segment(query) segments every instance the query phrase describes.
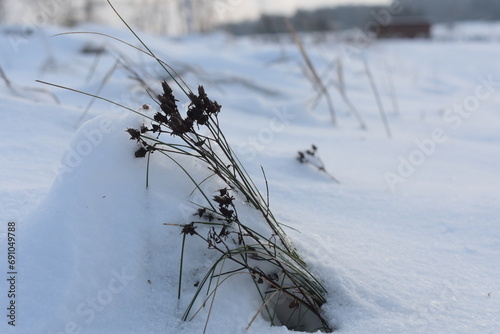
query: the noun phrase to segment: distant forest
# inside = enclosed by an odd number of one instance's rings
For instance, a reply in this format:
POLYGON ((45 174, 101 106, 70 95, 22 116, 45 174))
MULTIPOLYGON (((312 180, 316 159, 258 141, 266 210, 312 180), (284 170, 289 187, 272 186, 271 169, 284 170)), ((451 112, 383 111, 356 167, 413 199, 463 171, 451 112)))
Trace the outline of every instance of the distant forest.
MULTIPOLYGON (((390 6, 343 6, 319 9, 311 11, 299 10, 290 19, 298 31, 337 31, 358 27, 363 29, 367 24, 376 20, 385 20, 383 13, 391 12, 390 19, 399 16, 424 17, 434 23, 451 23, 467 20, 500 20, 500 0, 394 0, 390 6)), ((228 24, 218 27, 218 6, 232 4, 234 0, 113 0, 113 4, 119 9, 133 26, 141 30, 157 33, 179 34, 193 32, 206 32, 216 29, 222 29, 235 34, 278 33, 287 31, 283 16, 275 15, 262 15, 258 20, 228 24)), ((28 26, 55 24, 70 26, 85 22, 95 22, 111 24, 118 21, 111 11, 105 0, 0 0, 0 23, 10 23, 28 26)))
MULTIPOLYGON (((369 22, 375 20, 384 20, 388 18, 382 14, 390 13, 390 19, 401 17, 408 17, 425 19, 433 23, 443 23, 452 24, 459 21, 478 20, 500 20, 500 0, 394 0, 390 6, 371 6, 365 5, 329 7, 310 11, 298 10, 290 19, 295 28, 300 31, 310 32, 319 31, 338 31, 357 27, 362 28, 369 22)), ((277 33, 284 33, 288 31, 282 15, 261 15, 258 20, 224 25, 223 29, 237 35, 246 34, 277 33)))

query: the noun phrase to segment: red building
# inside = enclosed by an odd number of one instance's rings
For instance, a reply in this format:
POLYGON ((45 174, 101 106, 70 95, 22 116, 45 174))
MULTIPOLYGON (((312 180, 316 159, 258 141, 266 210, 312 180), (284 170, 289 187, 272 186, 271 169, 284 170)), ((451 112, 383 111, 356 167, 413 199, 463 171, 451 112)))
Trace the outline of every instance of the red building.
POLYGON ((378 38, 431 38, 431 23, 427 20, 412 18, 395 18, 387 25, 381 25, 376 32, 378 38))

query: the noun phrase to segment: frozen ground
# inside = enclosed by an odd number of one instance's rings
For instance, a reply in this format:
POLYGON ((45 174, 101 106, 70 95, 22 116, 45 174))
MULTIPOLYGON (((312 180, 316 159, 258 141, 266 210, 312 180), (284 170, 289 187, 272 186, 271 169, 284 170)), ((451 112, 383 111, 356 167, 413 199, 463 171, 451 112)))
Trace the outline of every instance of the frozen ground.
MULTIPOLYGON (((287 231, 292 241, 329 292, 323 312, 340 333, 500 333, 500 130, 500 49, 497 38, 441 38, 437 41, 387 41, 366 45, 348 45, 333 40, 320 44, 307 44, 312 59, 327 83, 337 81, 333 60, 341 58, 345 73, 347 93, 369 126, 363 132, 332 85, 331 89, 339 125, 332 126, 324 99, 315 109, 310 105, 316 94, 300 69, 301 57, 292 43, 275 43, 217 35, 174 39, 146 35, 145 41, 166 61, 180 72, 191 85, 204 84, 210 96, 224 106, 220 118, 223 130, 257 184, 266 189, 260 168, 264 166, 269 183, 271 206, 278 219, 301 232, 287 231), (308 148, 315 143, 328 171, 342 182, 338 186, 325 175, 295 160, 296 152, 308 148), (388 140, 361 59, 367 59, 378 86, 393 135, 388 140)), ((91 35, 49 36, 67 30, 56 28, 35 30, 30 36, 20 37, 13 26, 0 28, 0 65, 10 80, 10 87, 0 80, 0 266, 3 275, 0 284, 1 333, 43 334, 76 333, 202 333, 208 310, 203 310, 191 323, 179 320, 197 281, 211 262, 204 245, 192 241, 181 301, 176 300, 181 237, 179 229, 162 223, 186 223, 193 210, 192 184, 177 167, 159 156, 152 159, 150 189, 145 188, 146 161, 132 157, 136 147, 124 129, 142 124, 138 116, 97 100, 86 114, 84 110, 92 98, 36 83, 36 78, 93 93, 98 92, 105 76, 111 74, 99 94, 135 109, 150 101, 126 68, 145 69, 151 76, 166 77, 150 59, 109 39, 91 35), (8 222, 16 222, 16 298, 8 298, 7 240, 8 222), (109 48, 101 58, 80 51, 88 43, 109 48), (16 300, 16 327, 8 325, 9 301, 16 300), (118 56, 124 64, 112 70, 118 56)), ((258 298, 243 279, 228 280, 218 293, 206 333, 243 333, 260 306, 258 298)), ((286 328, 271 327, 259 316, 246 333, 287 333, 286 328)), ((90 26, 78 29, 104 32, 137 44, 126 31, 90 26)), ((179 160, 201 179, 209 173, 205 167, 184 158, 179 160)), ((140 72, 150 85, 159 85, 157 81, 140 72)), ((483 25, 488 37, 496 30, 483 25)), ((219 186, 212 179, 207 187, 219 186)), ((481 30, 474 24, 475 35, 481 30)))

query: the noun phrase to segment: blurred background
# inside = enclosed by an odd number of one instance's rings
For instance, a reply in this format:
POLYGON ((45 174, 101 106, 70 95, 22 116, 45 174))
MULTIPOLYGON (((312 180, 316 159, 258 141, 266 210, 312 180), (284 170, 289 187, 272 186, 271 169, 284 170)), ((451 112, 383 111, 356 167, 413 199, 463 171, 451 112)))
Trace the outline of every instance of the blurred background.
MULTIPOLYGON (((500 173, 500 0, 112 0, 113 5, 158 57, 174 69, 190 87, 205 86, 210 97, 223 105, 223 129, 229 142, 262 193, 272 194, 270 202, 279 220, 296 229, 289 234, 331 294, 325 312, 342 333, 499 333, 500 257, 500 173), (298 152, 318 158, 315 165, 296 158, 298 152), (305 150, 317 144, 321 159, 305 150), (335 184, 325 170, 342 183, 335 184)), ((152 191, 144 192, 149 162, 132 163, 137 146, 123 129, 143 123, 122 107, 105 102, 113 101, 134 111, 149 102, 157 112, 154 96, 162 91, 161 81, 171 79, 155 59, 118 42, 91 34, 71 34, 52 39, 48 36, 75 31, 97 31, 140 46, 105 0, 0 0, 0 222, 19 221, 29 227, 22 235, 24 254, 48 254, 23 263, 22 313, 16 333, 61 333, 68 318, 80 323, 84 333, 146 333, 173 332, 191 334, 203 322, 179 325, 178 314, 188 301, 177 301, 178 260, 163 222, 185 223, 196 209, 196 188, 202 184, 218 189, 213 178, 206 178, 194 187, 169 161, 157 161, 151 171, 152 191), (79 303, 94 297, 109 283, 111 268, 125 268, 125 262, 140 274, 127 292, 111 300, 91 324, 81 317, 79 303), (86 95, 34 81, 52 83, 90 94, 86 95), (103 129, 100 119, 111 123, 116 131, 103 129), (106 257, 102 246, 113 251, 106 257)), ((210 333, 225 334, 239 333, 258 316, 255 299, 239 288, 246 283, 234 281, 235 295, 222 294, 223 311, 210 322, 210 333)), ((202 270, 196 265, 209 262, 184 261, 192 288, 202 270)), ((191 104, 188 98, 170 81, 183 112, 191 104)), ((268 333, 269 324, 258 318, 249 333, 268 333)), ((7 237, 7 224, 0 224, 0 241, 7 237)), ((205 175, 205 167, 182 160, 205 175)), ((0 321, 0 334, 15 333, 4 330, 0 321)))
MULTIPOLYGON (((496 0, 372 0, 276 0, 270 1, 258 0, 114 0, 113 4, 134 27, 152 33, 177 35, 196 32, 209 32, 215 30, 223 30, 235 34, 257 34, 287 32, 282 16, 289 16, 298 31, 342 31, 356 27, 363 29, 371 21, 375 19, 383 21, 385 17, 375 15, 382 10, 392 8, 391 17, 422 18, 431 23, 445 23, 452 27, 456 22, 472 20, 500 20, 500 1, 496 0)), ((0 0, 0 22, 11 24, 22 24, 27 26, 50 25, 72 26, 83 23, 90 22, 113 25, 118 23, 105 0, 0 0)))

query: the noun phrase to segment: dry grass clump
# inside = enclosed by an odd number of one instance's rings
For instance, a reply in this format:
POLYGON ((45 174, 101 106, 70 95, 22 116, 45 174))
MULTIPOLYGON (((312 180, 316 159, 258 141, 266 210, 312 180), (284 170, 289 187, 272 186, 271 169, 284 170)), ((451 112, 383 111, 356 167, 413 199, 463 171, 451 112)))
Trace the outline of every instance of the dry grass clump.
POLYGON ((142 50, 111 36, 107 36, 130 46, 155 59, 189 101, 187 111, 180 110, 173 89, 167 81, 161 82, 162 93, 151 96, 154 102, 152 107, 146 104, 138 111, 105 98, 58 85, 51 85, 85 94, 106 101, 143 116, 144 124, 139 128, 127 128, 131 140, 137 141, 138 147, 134 153, 137 158, 148 158, 148 163, 146 187, 149 183, 149 161, 151 154, 162 155, 172 161, 188 176, 204 199, 204 203, 195 203, 199 206, 190 220, 180 224, 165 224, 179 227, 183 239, 180 262, 178 298, 181 298, 181 289, 186 241, 191 236, 206 242, 208 249, 219 255, 197 286, 197 290, 182 318, 188 320, 197 315, 201 309, 195 309, 198 300, 204 308, 208 306, 207 325, 218 289, 227 279, 236 275, 244 275, 252 277, 256 291, 262 299, 262 305, 254 316, 261 314, 274 326, 284 325, 293 330, 333 332, 333 328, 323 316, 321 307, 325 302, 326 290, 308 269, 269 207, 269 194, 264 198, 229 144, 220 125, 219 116, 222 108, 219 103, 209 98, 203 85, 194 92, 170 66, 158 58, 129 26, 115 9, 115 12, 143 46, 142 50), (176 158, 180 155, 202 162, 224 186, 214 194, 207 194, 193 175, 176 158), (248 222, 241 218, 238 212, 242 205, 249 206, 258 212, 258 218, 248 222), (176 142, 169 140, 172 136, 177 138, 176 142))
POLYGON ((295 330, 332 332, 332 328, 324 318, 320 308, 327 301, 323 298, 326 291, 308 270, 306 265, 291 244, 283 229, 270 210, 267 200, 260 193, 229 145, 219 125, 220 104, 208 97, 203 86, 199 86, 196 94, 185 86, 190 103, 184 116, 179 110, 172 88, 165 80, 162 84, 163 93, 157 96, 158 110, 148 122, 138 129, 129 128, 127 131, 139 146, 135 153, 138 158, 148 157, 152 154, 162 154, 178 164, 189 177, 206 200, 193 215, 196 219, 175 226, 180 226, 183 237, 179 289, 182 281, 182 264, 188 236, 197 237, 207 243, 208 248, 220 255, 199 284, 194 297, 184 315, 186 321, 199 312, 193 310, 197 298, 204 298, 202 305, 209 304, 209 299, 214 299, 218 288, 227 278, 240 274, 249 275, 254 279, 255 287, 263 302, 259 312, 274 325, 284 325, 295 330), (214 195, 205 193, 195 179, 175 158, 176 154, 187 155, 202 162, 217 177, 226 185, 214 195), (268 227, 267 234, 251 228, 257 223, 243 221, 238 214, 238 205, 248 205, 260 212, 261 222, 268 227), (170 135, 181 139, 182 144, 174 144, 162 140, 162 135, 170 135))

